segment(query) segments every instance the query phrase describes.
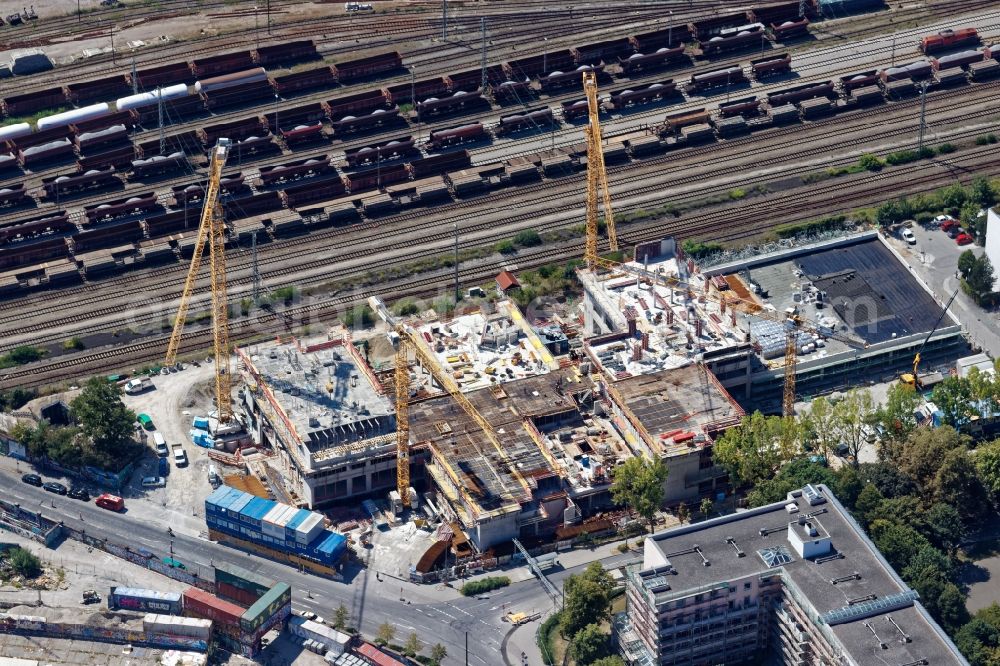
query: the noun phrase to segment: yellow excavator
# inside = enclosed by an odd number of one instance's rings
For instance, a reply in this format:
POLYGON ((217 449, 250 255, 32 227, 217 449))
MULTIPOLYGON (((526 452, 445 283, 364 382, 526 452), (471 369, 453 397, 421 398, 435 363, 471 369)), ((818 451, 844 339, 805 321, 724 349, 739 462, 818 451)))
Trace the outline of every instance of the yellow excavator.
POLYGON ((919 375, 918 369, 921 359, 921 353, 932 335, 938 328, 959 291, 960 287, 957 287, 945 305, 940 316, 931 330, 924 339, 913 359, 912 372, 900 374, 900 381, 916 390, 922 390, 924 387, 919 375))

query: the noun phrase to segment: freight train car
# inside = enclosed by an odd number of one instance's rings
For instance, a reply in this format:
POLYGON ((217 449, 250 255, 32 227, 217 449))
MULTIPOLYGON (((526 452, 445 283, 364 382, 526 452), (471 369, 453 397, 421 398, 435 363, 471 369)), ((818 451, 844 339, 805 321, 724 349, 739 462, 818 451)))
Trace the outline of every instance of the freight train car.
POLYGON ((273 79, 275 89, 279 95, 283 96, 315 90, 331 88, 338 84, 332 70, 328 67, 316 68, 276 77, 273 79))
POLYGON ((118 169, 125 168, 131 165, 136 156, 136 152, 133 146, 130 145, 92 155, 81 157, 77 162, 77 167, 80 172, 86 172, 92 170, 102 170, 111 167, 118 169))
POLYGON ((598 77, 603 71, 605 67, 601 66, 582 65, 574 69, 567 71, 555 70, 548 74, 539 78, 542 91, 549 93, 569 88, 582 88, 582 76, 584 72, 594 72, 598 77))
POLYGON ((42 184, 47 198, 55 200, 70 195, 92 190, 104 189, 108 187, 121 185, 121 181, 117 176, 114 168, 88 170, 84 173, 79 173, 47 177, 42 179, 42 184))
POLYGON ((197 80, 188 62, 178 62, 137 71, 138 88, 154 92, 158 88, 175 86, 181 84, 188 84, 197 80))
POLYGON ((313 40, 300 40, 256 48, 252 53, 254 62, 264 67, 271 67, 277 65, 283 65, 292 63, 319 59, 320 57, 313 40))
POLYGON ((65 92, 61 87, 56 87, 28 93, 7 96, 3 100, 3 108, 6 116, 11 117, 30 115, 46 109, 57 107, 66 103, 65 92))
POLYGON ((155 192, 147 192, 111 201, 88 205, 84 207, 84 215, 87 223, 91 224, 152 211, 158 206, 158 200, 155 192))
MULTIPOLYGON (((477 141, 489 137, 482 123, 474 123, 442 130, 438 130, 431 132, 427 146, 427 150, 439 150, 459 144, 477 141)), ((501 118, 501 125, 503 122, 503 118, 501 118)))
POLYGON ((636 51, 643 53, 650 53, 662 48, 672 49, 690 41, 693 38, 689 24, 679 24, 650 32, 633 35, 630 39, 636 51))
POLYGON ((724 87, 729 87, 747 82, 743 69, 737 65, 732 65, 724 68, 703 73, 692 75, 686 89, 690 93, 700 93, 713 88, 724 87))
POLYGON ((751 61, 751 70, 754 77, 759 81, 767 77, 786 73, 791 71, 791 55, 787 53, 782 53, 775 55, 771 55, 751 61))
POLYGON ((67 100, 76 104, 109 99, 126 93, 130 88, 128 78, 124 75, 120 74, 113 76, 82 82, 68 84, 64 88, 67 100))
POLYGON ((429 97, 446 95, 450 88, 450 83, 445 77, 437 77, 431 79, 402 83, 386 87, 384 93, 387 100, 393 104, 400 105, 429 97))
POLYGON ((738 116, 751 117, 759 115, 761 100, 756 97, 752 96, 733 100, 726 102, 720 103, 718 108, 721 116, 725 118, 738 116))
POLYGON ((265 186, 282 185, 290 182, 313 178, 319 176, 336 172, 329 159, 325 155, 318 157, 295 161, 280 165, 264 167, 260 168, 260 175, 261 181, 265 186))
POLYGON ((243 71, 249 70, 254 67, 254 60, 250 51, 242 51, 211 56, 191 61, 191 71, 197 78, 202 79, 209 77, 217 77, 243 71))
POLYGON ((76 227, 69 219, 65 210, 60 210, 36 216, 12 221, 0 224, 0 246, 4 246, 38 239, 46 236, 59 235, 76 231, 76 227))
POLYGON ((933 71, 930 61, 917 61, 910 64, 890 67, 880 71, 879 77, 883 83, 899 80, 918 80, 929 79, 933 71))
POLYGON ((487 105, 481 90, 477 89, 475 92, 457 91, 449 96, 441 98, 428 98, 416 104, 416 109, 422 122, 426 119, 470 111, 487 105))
POLYGON ((557 123, 550 108, 528 110, 522 113, 505 116, 501 116, 499 123, 495 131, 498 136, 504 136, 524 130, 547 130, 557 123))
POLYGON ((676 85, 673 80, 669 79, 664 81, 642 86, 611 92, 611 101, 614 109, 619 111, 629 106, 646 103, 656 100, 666 99, 676 95, 676 85))
POLYGON ((614 61, 631 53, 633 49, 630 40, 626 37, 617 38, 574 47, 570 49, 575 65, 585 64, 596 65, 614 61))
POLYGON ((516 80, 520 80, 524 78, 539 78, 540 80, 550 73, 557 71, 564 71, 571 70, 576 66, 572 52, 568 50, 561 50, 509 61, 504 65, 509 78, 516 80))
POLYGON ((153 155, 144 159, 134 160, 131 165, 132 179, 137 180, 150 179, 186 169, 190 166, 184 153, 179 151, 165 155, 153 155))
POLYGON ((419 153, 411 136, 393 139, 368 147, 345 150, 345 158, 349 167, 361 167, 375 165, 394 160, 403 159, 419 153))
POLYGON ((339 82, 351 82, 366 78, 375 77, 402 69, 402 56, 397 52, 390 52, 359 59, 335 64, 333 68, 339 82))
POLYGON ((399 116, 399 107, 394 107, 387 109, 376 109, 370 113, 363 115, 345 115, 335 118, 332 122, 332 126, 335 136, 339 137, 349 134, 368 132, 378 129, 405 124, 399 116))
POLYGON ((288 129, 284 129, 280 130, 280 134, 286 145, 290 148, 306 143, 324 139, 325 137, 323 131, 324 127, 322 123, 318 122, 308 125, 296 125, 288 129))
POLYGON ((809 83, 796 86, 772 93, 768 95, 768 102, 771 107, 775 107, 790 103, 794 104, 803 100, 819 97, 825 97, 832 99, 836 97, 834 85, 831 81, 816 83, 809 83))
POLYGON ((674 63, 688 61, 684 51, 684 45, 680 45, 673 48, 662 47, 648 54, 637 52, 619 59, 619 65, 624 75, 629 76, 637 76, 666 67, 674 63))
POLYGON ((706 56, 713 57, 724 53, 751 48, 758 48, 762 50, 767 40, 767 33, 765 27, 760 22, 736 27, 723 29, 717 34, 711 37, 706 41, 701 41, 702 50, 706 56))

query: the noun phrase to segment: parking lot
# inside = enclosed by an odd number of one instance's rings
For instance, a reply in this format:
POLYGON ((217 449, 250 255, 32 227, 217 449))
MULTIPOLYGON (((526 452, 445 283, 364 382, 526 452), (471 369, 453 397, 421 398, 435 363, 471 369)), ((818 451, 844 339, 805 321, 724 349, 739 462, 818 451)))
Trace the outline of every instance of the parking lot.
POLYGON ((173 530, 195 535, 205 531, 203 516, 203 501, 212 490, 208 477, 209 460, 206 450, 194 444, 189 434, 193 417, 206 414, 213 406, 212 396, 214 376, 213 366, 204 363, 201 367, 188 366, 184 371, 152 377, 155 388, 136 395, 123 395, 124 403, 138 414, 147 414, 152 420, 156 431, 144 431, 151 452, 145 457, 124 494, 130 511, 162 521, 165 511, 173 530), (177 443, 181 443, 188 458, 187 466, 179 466, 175 463, 172 450, 168 458, 169 470, 164 487, 142 488, 142 477, 157 475, 158 459, 153 452, 153 432, 161 433, 168 448, 177 443))
POLYGON ((971 250, 978 256, 984 252, 983 248, 975 244, 959 245, 943 231, 936 227, 922 227, 914 223, 910 228, 916 240, 916 245, 909 245, 898 235, 891 238, 890 242, 909 264, 915 275, 930 287, 939 303, 945 304, 958 288, 959 292, 949 311, 966 330, 973 346, 986 350, 1000 349, 1000 322, 996 311, 985 310, 959 289, 960 283, 957 274, 958 257, 966 250, 971 250))

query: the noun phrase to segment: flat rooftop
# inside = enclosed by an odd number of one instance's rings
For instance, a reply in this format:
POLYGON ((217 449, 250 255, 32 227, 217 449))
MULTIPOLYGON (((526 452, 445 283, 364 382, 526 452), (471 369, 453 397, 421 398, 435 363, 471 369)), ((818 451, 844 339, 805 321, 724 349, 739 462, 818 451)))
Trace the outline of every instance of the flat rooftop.
POLYGON ((551 359, 534 330, 527 326, 514 304, 502 300, 495 308, 462 315, 447 321, 438 321, 421 325, 417 329, 435 353, 442 367, 453 376, 463 392, 476 390, 498 382, 506 382, 547 373, 550 368, 551 359))
POLYGON ((371 372, 349 347, 339 341, 320 343, 311 347, 297 342, 273 343, 252 346, 243 350, 258 373, 268 386, 299 436, 312 453, 316 453, 395 433, 395 412, 393 404, 373 381, 371 372))
MULTIPOLYGON (((698 364, 627 378, 613 383, 626 406, 652 437, 660 442, 669 452, 673 446, 671 437, 683 433, 708 434, 735 425, 744 414, 742 409, 706 368, 698 364)), ((686 442, 678 447, 688 450, 686 442)))
POLYGON ((732 581, 779 569, 798 589, 851 656, 854 663, 864 666, 916 663, 923 659, 929 665, 965 663, 939 627, 911 600, 916 594, 900 579, 826 486, 820 485, 814 487, 826 501, 812 506, 801 491, 795 491, 789 499, 759 508, 661 532, 645 540, 644 571, 669 563, 671 571, 658 579, 657 603, 688 596, 702 586, 732 581), (830 538, 831 549, 827 554, 803 560, 796 550, 791 536, 800 532, 799 515, 817 528, 817 534, 803 540, 830 538), (889 615, 913 641, 902 643, 897 629, 886 619, 889 615), (870 623, 887 645, 883 650, 865 622, 870 623), (790 514, 785 507, 792 502, 799 511, 790 514))
MULTIPOLYGON (((739 278, 761 287, 757 298, 780 313, 795 305, 806 319, 835 328, 839 333, 872 344, 931 331, 943 310, 886 245, 876 237, 862 237, 856 242, 808 252, 786 259, 759 263, 739 273, 739 278)), ((848 350, 852 346, 830 339, 814 353, 819 357, 848 350)), ((772 334, 770 323, 754 318, 753 333, 772 334)), ((778 330, 778 337, 783 339, 783 333, 778 330)))
POLYGON ((527 378, 470 392, 465 395, 497 434, 502 450, 498 452, 484 435, 480 427, 451 396, 445 395, 410 404, 411 442, 429 442, 437 453, 433 462, 451 469, 481 510, 491 511, 514 502, 530 502, 532 495, 544 496, 548 490, 557 491, 561 486, 558 473, 524 425, 524 418, 576 411, 577 405, 571 392, 585 390, 586 386, 577 381, 574 372, 565 370, 527 378))

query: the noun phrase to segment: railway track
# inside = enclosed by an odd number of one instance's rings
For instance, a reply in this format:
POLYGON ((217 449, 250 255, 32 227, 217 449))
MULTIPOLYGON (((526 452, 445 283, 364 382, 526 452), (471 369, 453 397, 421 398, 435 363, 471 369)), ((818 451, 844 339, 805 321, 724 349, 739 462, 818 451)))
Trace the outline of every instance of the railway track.
MULTIPOLYGON (((254 161, 253 166, 248 173, 251 178, 260 167, 277 165, 292 159, 308 159, 330 151, 326 149, 330 146, 321 146, 310 150, 291 154, 282 153, 276 156, 254 161)), ((187 130, 212 122, 229 121, 238 116, 245 116, 247 109, 192 122, 176 128, 187 130)), ((639 120, 659 118, 665 112, 661 104, 652 109, 627 115, 627 120, 632 127, 639 120)), ((158 189, 185 183, 199 176, 198 171, 193 171, 184 176, 155 183, 158 189)), ((72 206, 79 207, 92 203, 97 204, 107 199, 107 192, 73 199, 72 206)), ((429 124, 421 124, 420 129, 426 129, 428 134, 432 131, 453 126, 460 118, 451 117, 446 120, 429 124)), ((341 150, 348 150, 371 144, 371 136, 358 139, 354 139, 335 147, 341 150)), ((127 195, 147 189, 151 186, 143 181, 127 183, 121 193, 127 195)), ((828 58, 835 58, 838 50, 845 47, 833 47, 824 61, 799 67, 797 71, 801 74, 816 67, 824 65, 828 58)), ((767 84, 749 90, 758 94, 764 94, 771 90, 775 90, 787 85, 787 81, 767 84)), ((324 92, 311 96, 293 98, 296 105, 327 98, 330 93, 324 92)), ((578 93, 570 93, 547 98, 540 101, 551 104, 574 99, 578 93)), ((669 106, 669 110, 673 111, 704 102, 704 100, 688 99, 684 103, 669 106)), ((553 133, 561 137, 567 134, 576 135, 577 129, 574 125, 561 128, 553 133)), ((709 70, 719 64, 708 64, 686 69, 685 74, 709 70)), ((0 220, 14 219, 25 214, 21 210, 0 214, 0 220)), ((67 201, 63 200, 58 202, 46 202, 38 209, 43 210, 48 209, 55 210, 67 201)), ((654 74, 649 76, 631 80, 638 83, 662 79, 663 74, 654 74)), ((619 132, 614 131, 614 117, 608 125, 613 129, 606 135, 612 137, 621 133, 627 133, 630 129, 619 132)), ((874 54, 886 52, 892 47, 886 45, 869 50, 874 54)), ((53 175, 61 169, 57 167, 37 174, 38 179, 46 174, 53 175)), ((855 66, 828 75, 835 77, 837 74, 858 71, 855 66)), ((919 28, 903 33, 904 36, 920 34, 924 30, 919 28)), ((1000 17, 1000 11, 985 16, 990 20, 997 21, 1000 17)), ((161 195, 161 203, 166 206, 169 202, 168 195, 161 195)), ((997 28, 1000 22, 986 25, 986 28, 997 28)), ((399 129, 400 134, 408 129, 413 132, 417 127, 399 129)), ((537 137, 524 137, 520 141, 532 141, 537 137)), ((513 154, 529 154, 530 150, 513 154)), ((36 188, 33 192, 37 197, 39 193, 36 188)), ((140 140, 144 137, 140 135, 136 140, 140 140)), ((339 154, 335 149, 333 155, 339 154)), ((32 178, 29 183, 35 182, 32 178)), ((495 144, 486 149, 493 148, 495 144)), ((560 145, 566 142, 560 141, 560 145)), ((391 136, 392 132, 386 133, 391 136)))
MULTIPOLYGON (((755 148, 755 155, 781 154, 787 151, 785 138, 801 132, 807 132, 806 140, 815 141, 826 138, 835 139, 850 129, 839 123, 832 127, 828 121, 804 127, 796 126, 769 129, 760 134, 740 139, 734 139, 721 144, 693 148, 636 161, 629 164, 612 166, 609 171, 614 177, 636 168, 648 170, 651 166, 670 163, 681 169, 689 162, 704 166, 731 164, 733 158, 727 153, 751 146, 755 148), (768 147, 762 144, 764 140, 775 145, 768 147)), ((856 124, 859 119, 879 117, 879 122, 861 126, 862 130, 881 129, 883 123, 895 116, 903 116, 918 104, 918 100, 911 100, 896 103, 888 108, 878 107, 855 111, 843 120, 848 123, 856 124)), ((425 210, 416 210, 381 219, 378 226, 382 234, 395 223, 407 221, 424 216, 425 210)), ((519 194, 527 196, 559 184, 559 180, 518 187, 519 194)), ((282 243, 281 247, 291 247, 329 241, 329 236, 324 234, 319 238, 290 239, 282 243)), ((499 203, 509 195, 502 193, 478 198, 470 201, 470 205, 499 203)), ((989 99, 1000 83, 978 86, 976 98, 989 99)), ((943 98, 935 98, 934 102, 947 105, 958 95, 960 91, 948 91, 943 98)), ((353 236, 358 233, 359 227, 355 226, 348 232, 353 236)), ((553 200, 564 195, 560 191, 552 194, 553 200)), ((979 114, 967 118, 973 120, 983 116, 979 114)), ((931 106, 931 113, 934 120, 935 107, 931 106)), ((115 279, 101 284, 115 284, 115 279)), ((464 205, 460 202, 456 206, 460 208, 464 205)))
MULTIPOLYGON (((340 272, 330 273, 325 270, 331 260, 325 256, 309 261, 303 261, 296 247, 314 242, 312 236, 299 239, 292 239, 280 248, 281 254, 267 257, 262 267, 266 280, 312 271, 320 272, 326 280, 339 276, 340 272), (289 266, 288 260, 296 256, 300 260, 289 266)), ((162 309, 130 314, 127 320, 69 332, 64 329, 55 335, 32 335, 30 339, 35 344, 57 343, 70 334, 82 335, 100 331, 104 327, 138 326, 143 328, 169 322, 169 302, 161 301, 156 304, 162 309)), ((519 204, 514 215, 501 220, 462 226, 463 236, 486 232, 495 227, 530 222, 537 217, 539 209, 545 210, 565 199, 563 192, 547 192, 546 196, 519 204)), ((644 164, 643 173, 630 172, 624 180, 615 179, 618 200, 642 195, 662 193, 662 179, 671 175, 644 164)), ((345 264, 372 254, 370 249, 345 251, 360 244, 369 247, 364 234, 355 228, 348 239, 337 233, 330 243, 324 243, 324 256, 338 249, 337 264, 345 264)), ((825 154, 829 146, 814 142, 821 137, 835 141, 844 135, 841 129, 827 128, 814 139, 812 148, 796 155, 804 159, 825 154)), ((756 165, 760 168, 785 164, 786 157, 778 146, 757 156, 756 165)), ((685 196, 672 197, 672 202, 683 204, 714 192, 726 192, 732 183, 719 186, 708 191, 701 190, 685 196)), ((422 238, 424 245, 447 242, 452 237, 449 232, 434 233, 430 227, 422 238)), ((670 180, 674 188, 698 182, 703 174, 691 174, 670 180)), ((94 318, 121 313, 121 306, 87 311, 94 318)), ((551 223, 536 223, 533 227, 539 230, 557 229, 565 225, 565 220, 557 220, 551 223)), ((442 250, 433 248, 412 253, 411 259, 440 254, 442 250)), ((715 156, 705 161, 703 166, 710 170, 714 163, 723 163, 731 159, 725 156, 715 156)), ((784 176, 802 175, 815 170, 815 165, 784 172, 784 176)), ((77 307, 100 302, 107 294, 89 299, 74 299, 77 307)), ((249 280, 245 276, 229 281, 237 290, 247 288, 249 280)), ((71 314, 63 320, 47 321, 46 327, 65 326, 74 320, 71 314)), ((21 318, 10 317, 1 323, 30 327, 30 323, 21 318)), ((478 212, 451 218, 463 222, 473 222, 481 216, 478 212)), ((382 247, 380 251, 405 249, 406 243, 401 242, 382 247)), ((234 273, 247 266, 244 256, 242 261, 230 262, 234 273)), ((909 128, 903 127, 886 133, 887 138, 908 132, 909 128)), ((158 285, 176 292, 176 283, 169 280, 158 285)), ((146 281, 147 293, 156 293, 158 284, 146 281)), ((825 186, 833 191, 842 189, 840 182, 825 186)), ((883 117, 876 123, 862 128, 885 124, 889 120, 883 117)), ((462 246, 475 246, 483 241, 470 241, 462 246)), ((379 232, 378 226, 370 225, 366 231, 379 232)), ((870 116, 885 116, 876 110, 870 116)), ((990 115, 988 110, 978 114, 984 117, 990 115)), ((137 303, 131 303, 135 308, 146 307, 137 303)), ((846 158, 843 163, 850 163, 855 158, 846 158)), ((687 224, 690 218, 684 217, 682 223, 687 224)), ((975 131, 961 135, 973 136, 975 131)), ((16 346, 12 341, 6 347, 16 346)))
MULTIPOLYGON (((852 200, 842 183, 830 183, 818 188, 734 206, 729 209, 734 217, 753 219, 753 223, 728 233, 719 234, 718 213, 714 212, 688 217, 668 224, 625 229, 619 234, 623 242, 631 244, 685 230, 690 238, 708 237, 729 241, 752 237, 771 227, 774 214, 790 222, 802 220, 804 213, 803 200, 808 197, 810 204, 828 213, 836 212, 852 200)), ((161 359, 168 336, 163 335, 109 349, 97 350, 67 358, 25 366, 0 375, 4 388, 44 385, 50 381, 67 382, 67 371, 72 371, 74 378, 123 368, 123 363, 135 367, 161 359)), ((230 337, 235 340, 247 340, 267 333, 289 330, 291 323, 323 321, 342 313, 346 308, 364 304, 367 292, 334 297, 323 302, 298 305, 263 319, 230 321, 230 337)), ((876 184, 865 192, 867 201, 878 201, 899 194, 900 188, 894 177, 906 177, 906 189, 919 191, 941 179, 940 175, 928 174, 921 164, 897 168, 891 173, 867 174, 876 184)), ((431 276, 408 278, 377 289, 390 300, 406 296, 425 296, 450 277, 450 271, 431 276)), ((518 261, 526 268, 580 255, 577 243, 567 247, 542 249, 525 253, 518 261)), ((208 348, 211 337, 211 329, 189 330, 182 341, 180 354, 189 355, 208 348)), ((460 271, 465 282, 475 282, 495 273, 502 261, 460 271)), ((970 153, 962 157, 976 164, 991 153, 988 147, 970 153)), ((1000 168, 988 162, 990 175, 1000 172, 1000 168)), ((806 215, 822 214, 817 211, 806 215)))

